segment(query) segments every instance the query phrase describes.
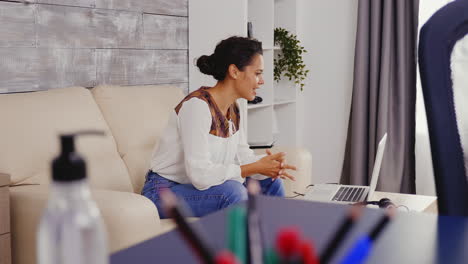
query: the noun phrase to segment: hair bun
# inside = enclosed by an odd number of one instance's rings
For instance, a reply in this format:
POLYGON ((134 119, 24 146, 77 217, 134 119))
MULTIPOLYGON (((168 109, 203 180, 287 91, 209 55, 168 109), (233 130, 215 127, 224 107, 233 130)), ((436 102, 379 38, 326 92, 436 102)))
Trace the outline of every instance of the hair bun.
POLYGON ((215 66, 214 67, 213 55, 210 56, 204 55, 197 59, 197 63, 196 64, 202 73, 209 75, 213 75, 215 66))

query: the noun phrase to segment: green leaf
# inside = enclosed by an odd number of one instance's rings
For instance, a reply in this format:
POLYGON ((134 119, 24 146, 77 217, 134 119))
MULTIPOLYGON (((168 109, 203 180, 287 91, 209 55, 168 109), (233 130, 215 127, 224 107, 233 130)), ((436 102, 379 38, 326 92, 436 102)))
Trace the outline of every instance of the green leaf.
POLYGON ((300 46, 300 42, 297 38, 297 35, 290 33, 286 29, 282 28, 274 28, 274 44, 280 46, 281 50, 277 54, 274 60, 274 79, 278 82, 281 78, 281 76, 285 76, 290 80, 295 79, 295 83, 300 85, 302 91, 305 84, 303 82, 307 76, 309 70, 305 70, 306 65, 305 64, 302 57, 302 54, 307 52, 304 47, 300 46))

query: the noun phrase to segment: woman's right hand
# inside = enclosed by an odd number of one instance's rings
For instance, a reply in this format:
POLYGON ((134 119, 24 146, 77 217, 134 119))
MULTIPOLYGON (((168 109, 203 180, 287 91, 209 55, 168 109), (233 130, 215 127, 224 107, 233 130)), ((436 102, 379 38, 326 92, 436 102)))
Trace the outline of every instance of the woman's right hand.
POLYGON ((296 180, 293 176, 286 172, 286 169, 296 170, 296 167, 285 163, 285 158, 286 154, 284 152, 280 152, 273 155, 269 150, 266 150, 267 155, 256 162, 259 173, 261 174, 275 179, 279 177, 285 179, 283 178, 288 178, 292 180, 296 180))

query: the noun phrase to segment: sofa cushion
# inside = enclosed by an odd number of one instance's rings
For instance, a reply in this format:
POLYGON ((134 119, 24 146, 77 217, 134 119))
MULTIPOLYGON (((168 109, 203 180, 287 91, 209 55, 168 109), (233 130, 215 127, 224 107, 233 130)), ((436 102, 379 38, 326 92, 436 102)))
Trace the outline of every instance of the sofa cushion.
MULTIPOLYGON (((123 192, 104 190, 92 190, 92 195, 101 213, 106 229, 108 237, 108 249, 110 254, 151 238, 172 228, 169 222, 161 226, 157 210, 154 204, 148 199, 143 196, 128 192, 123 192)), ((49 192, 47 186, 19 186, 10 188, 11 195, 12 255, 16 264, 31 264, 36 263, 36 237, 39 220, 47 203, 49 192)))
POLYGON ((59 154, 59 134, 92 129, 102 130, 106 133, 106 137, 89 136, 76 139, 76 148, 78 152, 82 153, 87 163, 88 176, 92 187, 122 191, 133 191, 126 167, 118 153, 114 139, 104 119, 89 90, 82 87, 72 87, 45 91, 0 95, 0 172, 10 174, 12 183, 36 183, 47 184, 50 180, 50 166, 52 159, 59 154))
POLYGON ((109 126, 116 141, 119 153, 127 166, 132 180, 134 191, 139 194, 144 182, 144 177, 149 167, 152 150, 159 139, 168 121, 169 115, 174 108, 184 97, 182 90, 178 87, 165 85, 131 86, 117 86, 103 85, 92 88, 92 93, 104 116, 109 126))

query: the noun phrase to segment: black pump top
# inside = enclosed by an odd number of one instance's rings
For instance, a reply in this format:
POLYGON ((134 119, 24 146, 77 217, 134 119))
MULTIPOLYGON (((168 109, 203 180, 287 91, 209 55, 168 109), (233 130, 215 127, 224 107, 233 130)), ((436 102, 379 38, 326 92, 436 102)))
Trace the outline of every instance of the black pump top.
POLYGON ((81 135, 104 135, 104 132, 96 131, 81 131, 76 133, 70 134, 64 134, 60 136, 61 144, 61 152, 59 156, 55 158, 52 164, 52 177, 54 181, 65 182, 80 180, 86 178, 86 165, 84 159, 77 153, 75 151, 74 137, 81 135))

